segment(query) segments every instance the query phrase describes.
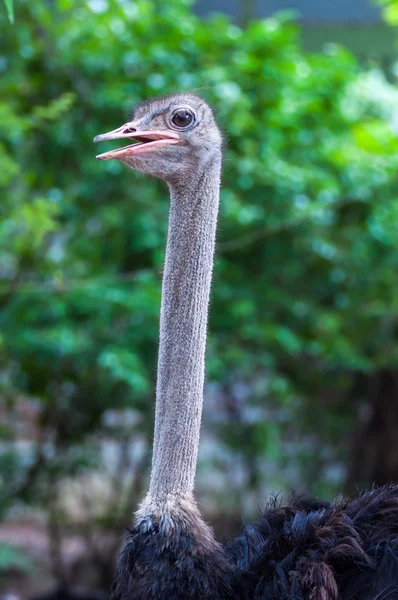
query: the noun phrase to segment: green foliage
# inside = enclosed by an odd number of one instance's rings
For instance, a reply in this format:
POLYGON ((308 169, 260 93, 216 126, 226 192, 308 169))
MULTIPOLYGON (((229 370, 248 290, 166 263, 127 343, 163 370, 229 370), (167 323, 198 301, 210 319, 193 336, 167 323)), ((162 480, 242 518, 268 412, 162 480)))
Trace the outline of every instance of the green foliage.
POLYGON ((4 4, 6 9, 9 20, 12 23, 14 23, 14 9, 13 0, 4 0, 4 4))
MULTIPOLYGON (((156 4, 148 1, 96 0, 81 3, 60 0, 50 3, 20 1, 17 30, 5 27, 0 40, 1 221, 0 226, 1 269, 0 296, 1 364, 10 397, 19 394, 40 399, 40 424, 63 449, 104 428, 103 414, 108 408, 137 410, 143 422, 150 422, 154 391, 161 273, 168 212, 168 190, 160 183, 135 175, 116 162, 96 163, 92 137, 125 121, 127 110, 146 97, 198 87, 216 108, 227 139, 208 357, 208 378, 232 390, 238 382, 250 383, 249 405, 270 407, 259 423, 236 427, 246 416, 233 416, 225 442, 246 456, 272 456, 278 467, 285 465, 284 439, 294 443, 298 481, 310 485, 315 477, 305 469, 313 455, 299 442, 310 431, 315 449, 321 445, 330 453, 319 458, 318 482, 330 491, 342 484, 328 479, 327 466, 343 460, 356 412, 355 403, 346 402, 357 373, 398 362, 395 334, 398 310, 395 280, 398 267, 397 138, 391 127, 387 100, 374 101, 354 58, 342 48, 330 45, 320 54, 306 54, 299 48, 297 27, 282 16, 252 23, 243 31, 221 15, 204 22, 192 14, 187 4, 175 1, 156 4)), ((378 80, 385 98, 394 92, 386 82, 378 80)))
POLYGON ((6 543, 0 543, 0 578, 5 575, 11 570, 17 570, 24 573, 29 573, 32 569, 31 561, 21 548, 18 548, 6 543))
POLYGON ((397 0, 376 0, 376 4, 380 5, 382 8, 383 16, 385 20, 389 25, 394 26, 398 26, 398 4, 397 0))

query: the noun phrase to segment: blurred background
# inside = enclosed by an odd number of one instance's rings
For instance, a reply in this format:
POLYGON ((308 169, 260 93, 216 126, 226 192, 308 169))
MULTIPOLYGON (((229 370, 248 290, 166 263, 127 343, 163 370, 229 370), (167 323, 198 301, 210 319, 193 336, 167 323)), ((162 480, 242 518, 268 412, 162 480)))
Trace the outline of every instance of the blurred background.
POLYGON ((168 212, 168 189, 161 183, 135 174, 118 162, 97 163, 92 137, 122 124, 135 103, 151 96, 197 88, 215 107, 227 139, 207 359, 207 377, 197 493, 203 511, 220 536, 238 531, 242 519, 253 518, 272 492, 308 491, 327 498, 398 479, 398 62, 398 2, 357 0, 201 0, 195 5, 185 1, 114 0, 15 0, 15 23, 10 24, 5 5, 0 9, 0 595, 24 598, 58 588, 100 593, 108 590, 123 532, 146 486, 151 452, 160 288, 168 212))

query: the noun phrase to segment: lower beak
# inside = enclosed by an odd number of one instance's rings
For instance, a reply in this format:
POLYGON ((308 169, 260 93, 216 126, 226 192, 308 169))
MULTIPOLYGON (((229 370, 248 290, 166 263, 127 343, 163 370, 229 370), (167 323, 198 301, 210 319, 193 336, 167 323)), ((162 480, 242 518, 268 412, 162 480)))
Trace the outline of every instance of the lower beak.
POLYGON ((94 138, 94 142, 104 141, 108 140, 119 139, 137 140, 136 143, 117 149, 113 150, 97 155, 96 158, 101 160, 116 159, 120 159, 128 156, 149 153, 161 146, 179 143, 183 140, 178 134, 170 131, 154 130, 141 130, 137 129, 134 123, 127 123, 120 127, 107 133, 99 135, 94 138))

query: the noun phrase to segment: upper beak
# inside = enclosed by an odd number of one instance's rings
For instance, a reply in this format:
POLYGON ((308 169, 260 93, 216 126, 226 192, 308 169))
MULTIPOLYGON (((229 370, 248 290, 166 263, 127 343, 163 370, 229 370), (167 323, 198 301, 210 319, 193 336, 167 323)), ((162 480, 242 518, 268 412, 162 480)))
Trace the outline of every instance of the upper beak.
POLYGON ((93 141, 96 142, 117 139, 128 139, 137 140, 137 143, 103 153, 95 157, 98 159, 105 160, 113 158, 119 159, 128 155, 133 155, 142 154, 150 152, 156 147, 164 145, 175 144, 181 142, 182 138, 176 133, 170 131, 156 130, 139 130, 138 123, 131 122, 125 124, 118 128, 106 133, 96 136, 93 141))

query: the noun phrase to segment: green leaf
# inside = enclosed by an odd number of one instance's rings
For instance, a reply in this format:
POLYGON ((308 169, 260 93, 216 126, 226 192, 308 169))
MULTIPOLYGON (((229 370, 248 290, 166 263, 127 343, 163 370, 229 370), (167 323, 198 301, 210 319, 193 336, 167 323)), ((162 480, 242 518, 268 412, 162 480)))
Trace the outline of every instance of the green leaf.
POLYGON ((32 573, 32 562, 23 549, 1 541, 0 546, 0 574, 6 574, 8 571, 15 570, 25 573, 32 573))
POLYGON ((4 3, 7 11, 8 17, 11 23, 14 23, 14 11, 13 0, 4 0, 4 3))
POLYGON ((388 4, 383 10, 383 14, 386 21, 389 25, 393 26, 397 26, 398 24, 398 3, 393 2, 395 3, 388 4))
POLYGON ((397 152, 398 142, 397 136, 393 132, 390 125, 378 119, 374 119, 367 122, 362 122, 353 127, 353 134, 358 147, 370 152, 372 152, 380 155, 387 154, 393 154, 397 152))

